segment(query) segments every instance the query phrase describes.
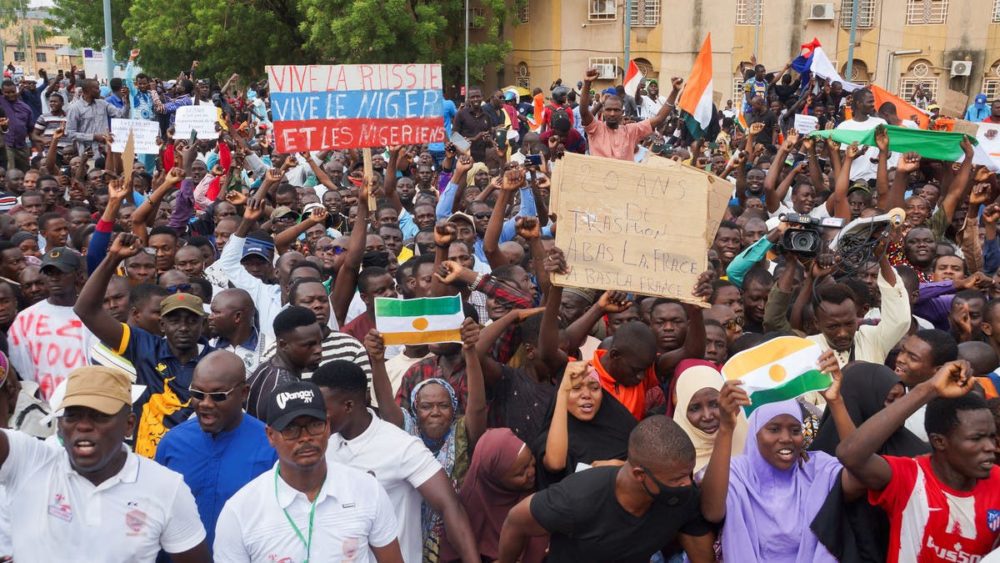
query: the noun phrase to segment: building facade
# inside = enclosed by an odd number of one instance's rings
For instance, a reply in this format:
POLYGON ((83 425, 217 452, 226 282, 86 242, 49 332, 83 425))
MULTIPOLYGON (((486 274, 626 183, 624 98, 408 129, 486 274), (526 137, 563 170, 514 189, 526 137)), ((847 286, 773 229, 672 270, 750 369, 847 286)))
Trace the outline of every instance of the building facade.
POLYGON ((504 28, 512 46, 502 73, 504 84, 546 88, 559 77, 566 85, 575 86, 590 65, 601 69, 602 86, 621 82, 625 60, 625 11, 630 11, 630 55, 649 76, 666 80, 673 76, 686 77, 705 36, 712 32, 714 86, 717 100, 738 99, 744 70, 751 67, 752 54, 771 71, 780 69, 799 53, 800 45, 817 38, 842 75, 857 82, 873 83, 908 97, 919 83, 946 109, 963 107, 977 92, 984 91, 991 100, 1000 98, 1000 0, 697 0, 689 2, 667 2, 663 0, 530 0, 518 14, 518 23, 504 28), (845 76, 853 2, 859 2, 852 77, 845 76))
POLYGON ((10 64, 20 68, 25 75, 37 75, 39 70, 45 69, 53 78, 59 68, 68 72, 72 64, 79 64, 83 61, 69 45, 69 37, 51 34, 51 28, 44 22, 48 14, 44 9, 32 9, 27 11, 11 25, 0 28, 0 38, 3 42, 3 66, 10 64))

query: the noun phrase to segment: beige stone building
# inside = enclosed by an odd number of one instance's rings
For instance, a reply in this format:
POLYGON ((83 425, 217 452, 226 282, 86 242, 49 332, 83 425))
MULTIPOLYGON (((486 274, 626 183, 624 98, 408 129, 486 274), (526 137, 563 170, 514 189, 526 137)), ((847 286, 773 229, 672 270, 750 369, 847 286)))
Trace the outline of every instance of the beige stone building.
POLYGON ((58 69, 69 70, 72 64, 82 64, 82 59, 75 50, 69 47, 69 38, 61 35, 38 34, 35 30, 50 30, 44 20, 47 16, 46 10, 33 9, 28 11, 12 25, 0 29, 0 38, 3 42, 3 67, 12 62, 16 67, 21 67, 26 75, 37 75, 39 69, 44 69, 54 77, 58 69))
POLYGON ((534 0, 517 14, 520 23, 504 29, 513 46, 501 75, 504 83, 545 89, 560 76, 566 85, 576 85, 589 65, 602 69, 603 85, 620 82, 625 60, 625 10, 631 12, 630 55, 652 77, 686 76, 706 34, 712 32, 714 87, 717 99, 726 100, 736 97, 756 44, 758 60, 770 70, 779 70, 799 53, 800 45, 817 37, 843 76, 848 55, 852 1, 859 2, 853 81, 875 84, 908 97, 918 83, 924 85, 947 109, 963 107, 976 92, 985 91, 991 100, 1000 98, 1000 0, 695 0, 684 2, 655 0, 534 0))

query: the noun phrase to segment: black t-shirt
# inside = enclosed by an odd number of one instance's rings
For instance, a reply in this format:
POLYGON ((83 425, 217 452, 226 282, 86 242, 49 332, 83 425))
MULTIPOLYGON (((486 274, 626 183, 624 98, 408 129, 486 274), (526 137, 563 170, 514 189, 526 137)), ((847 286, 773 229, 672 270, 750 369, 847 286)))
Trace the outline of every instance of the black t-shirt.
POLYGON ((712 532, 713 527, 700 516, 700 495, 693 495, 685 505, 668 506, 654 502, 644 516, 637 517, 629 513, 620 505, 615 496, 615 481, 619 467, 599 467, 576 473, 533 496, 530 505, 531 514, 541 526, 551 533, 548 563, 596 561, 612 563, 647 563, 652 555, 672 542, 679 532, 696 537, 712 532))
MULTIPOLYGON (((479 133, 491 130, 491 122, 489 117, 484 110, 477 115, 473 115, 469 108, 464 108, 458 112, 454 125, 455 131, 464 137, 470 140, 479 133)), ((484 160, 487 143, 487 139, 481 139, 471 143, 471 147, 470 151, 471 155, 476 161, 480 161, 484 160)))
POLYGON ((777 124, 777 118, 772 111, 768 110, 758 116, 752 113, 746 114, 747 126, 759 122, 763 124, 763 129, 757 137, 758 141, 766 145, 772 144, 773 132, 777 124))
POLYGON ((543 431, 547 430, 547 414, 550 410, 558 387, 550 383, 542 383, 529 376, 526 370, 511 368, 504 365, 501 369, 501 379, 488 389, 488 395, 491 399, 488 422, 490 428, 510 428, 515 435, 527 444, 532 444, 543 431))

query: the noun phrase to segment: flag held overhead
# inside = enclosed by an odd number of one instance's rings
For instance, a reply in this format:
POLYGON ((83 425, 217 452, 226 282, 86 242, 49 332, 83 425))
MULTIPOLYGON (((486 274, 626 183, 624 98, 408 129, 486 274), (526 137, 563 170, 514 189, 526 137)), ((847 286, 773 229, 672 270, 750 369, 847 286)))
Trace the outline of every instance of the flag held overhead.
POLYGON ((712 121, 713 109, 713 99, 711 35, 709 34, 704 41, 679 100, 678 107, 688 129, 695 139, 701 138, 708 129, 712 121))

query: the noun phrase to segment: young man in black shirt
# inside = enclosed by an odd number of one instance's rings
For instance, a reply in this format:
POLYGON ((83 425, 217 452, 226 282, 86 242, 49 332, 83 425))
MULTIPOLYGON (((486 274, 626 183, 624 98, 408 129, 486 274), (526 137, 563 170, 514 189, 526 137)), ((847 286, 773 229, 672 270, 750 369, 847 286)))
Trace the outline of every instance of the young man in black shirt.
POLYGON ((620 467, 597 467, 577 472, 555 485, 523 500, 509 512, 501 533, 499 562, 514 563, 520 557, 528 537, 550 534, 550 545, 548 559, 549 563, 589 561, 647 563, 652 555, 678 540, 692 562, 715 562, 712 544, 714 538, 713 529, 700 515, 699 494, 692 480, 696 452, 690 440, 680 427, 666 416, 656 415, 645 419, 631 432, 628 447, 628 460, 620 467))

